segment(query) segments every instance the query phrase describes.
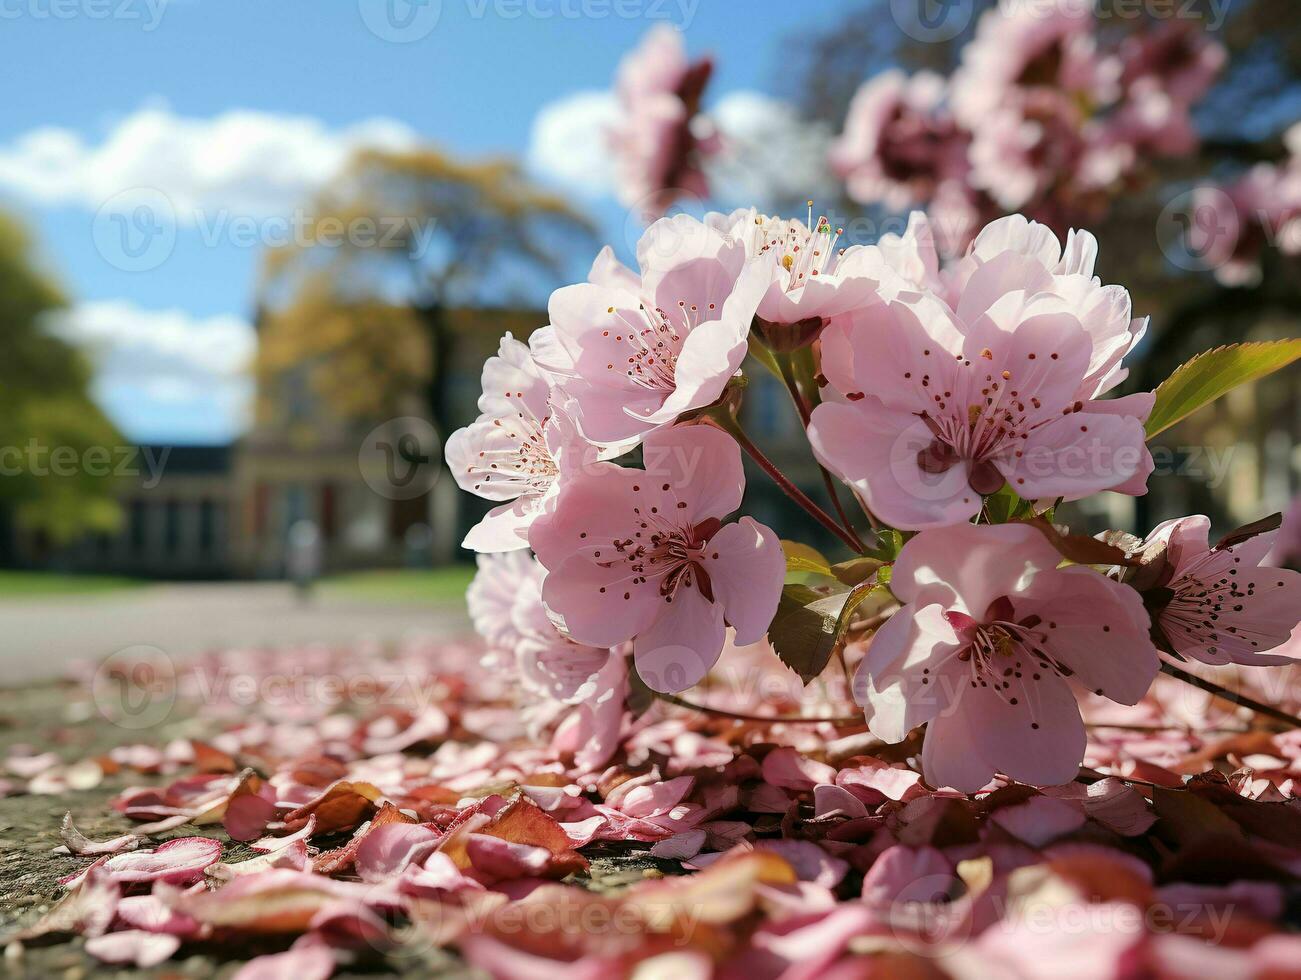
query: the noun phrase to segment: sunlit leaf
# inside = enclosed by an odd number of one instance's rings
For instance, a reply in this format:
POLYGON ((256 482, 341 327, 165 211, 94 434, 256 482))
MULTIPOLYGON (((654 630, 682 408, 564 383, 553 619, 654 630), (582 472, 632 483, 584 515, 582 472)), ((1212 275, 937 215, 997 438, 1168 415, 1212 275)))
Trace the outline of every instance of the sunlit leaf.
POLYGON ((884 566, 881 559, 864 556, 838 563, 831 567, 830 571, 835 577, 846 585, 855 586, 865 581, 884 566))
POLYGON ((1230 345, 1200 354, 1181 366, 1157 388, 1155 405, 1146 425, 1146 433, 1150 438, 1166 430, 1197 410, 1220 397, 1237 386, 1257 380, 1291 364, 1301 357, 1301 338, 1278 341, 1230 345))
POLYGON ((769 640, 778 657, 807 684, 822 673, 828 663, 836 642, 840 611, 849 595, 848 591, 829 596, 800 585, 788 585, 784 590, 774 619, 769 629, 769 640))
POLYGON ((1137 566, 1142 563, 1140 556, 1132 556, 1123 549, 1105 541, 1085 535, 1064 533, 1044 518, 1034 518, 1024 522, 1038 529, 1065 559, 1077 564, 1088 565, 1104 565, 1137 566))
POLYGON ((814 548, 796 541, 783 539, 781 543, 786 559, 786 569, 788 573, 795 572, 805 572, 829 577, 833 575, 833 571, 825 557, 814 548))
POLYGON ((769 630, 769 640, 781 660, 799 675, 806 685, 821 674, 855 615, 874 615, 897 602, 886 586, 874 579, 847 591, 828 594, 805 586, 789 585, 785 588, 777 613, 769 630))

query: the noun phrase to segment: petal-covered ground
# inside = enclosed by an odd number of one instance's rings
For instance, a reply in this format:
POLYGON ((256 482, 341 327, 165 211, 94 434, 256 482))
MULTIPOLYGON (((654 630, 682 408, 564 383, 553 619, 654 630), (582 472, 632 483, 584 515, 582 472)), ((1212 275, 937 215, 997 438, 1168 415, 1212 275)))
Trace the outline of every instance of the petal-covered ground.
MULTIPOLYGON (((631 724, 609 768, 586 772, 535 737, 538 719, 519 707, 506 675, 482 670, 474 643, 396 649, 228 650, 137 690, 128 664, 115 702, 101 669, 61 692, 58 717, 47 717, 27 747, 5 739, 0 866, 7 967, 45 976, 66 950, 121 968, 298 980, 373 971, 417 975, 474 968, 497 977, 1100 977, 1301 977, 1298 876, 1301 872, 1301 733, 1257 727, 1249 716, 1164 677, 1137 708, 1085 704, 1091 745, 1077 782, 1043 791, 998 780, 975 797, 928 787, 913 767, 919 743, 882 746, 859 724, 748 722, 655 702, 631 724), (74 814, 22 838, 13 816, 24 799, 66 802, 74 814), (110 729, 126 741, 86 756, 86 732, 110 729), (58 899, 38 909, 21 909, 23 893, 58 899), (86 807, 112 786, 111 812, 86 807), (142 690, 171 706, 152 715, 142 690)), ((847 694, 822 681, 807 690, 762 646, 729 650, 706 686, 688 696, 721 711, 844 716, 847 694)), ((1295 710, 1296 686, 1284 667, 1267 699, 1295 710)))

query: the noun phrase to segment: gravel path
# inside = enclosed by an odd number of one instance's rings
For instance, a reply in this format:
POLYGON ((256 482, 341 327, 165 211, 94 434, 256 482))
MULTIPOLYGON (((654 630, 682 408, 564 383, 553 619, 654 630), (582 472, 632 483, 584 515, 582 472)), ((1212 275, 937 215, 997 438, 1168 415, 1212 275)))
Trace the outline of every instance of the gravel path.
POLYGON ((38 597, 0 600, 0 688, 55 679, 76 659, 101 659, 127 647, 141 644, 157 647, 171 657, 182 658, 216 647, 289 644, 325 640, 340 644, 368 637, 390 642, 411 635, 446 636, 469 628, 463 610, 410 603, 387 604, 325 595, 303 604, 288 583, 184 583, 152 586, 99 595, 38 597))

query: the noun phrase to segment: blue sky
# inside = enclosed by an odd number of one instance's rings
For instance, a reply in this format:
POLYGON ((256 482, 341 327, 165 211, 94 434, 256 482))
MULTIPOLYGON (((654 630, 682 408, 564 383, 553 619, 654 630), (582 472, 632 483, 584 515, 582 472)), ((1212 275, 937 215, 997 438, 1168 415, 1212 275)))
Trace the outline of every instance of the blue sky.
MULTIPOLYGON (((208 215, 232 195, 237 215, 244 182, 256 185, 283 160, 252 160, 217 190, 204 187, 205 173, 227 144, 173 165, 167 155, 182 122, 196 131, 236 110, 254 111, 311 130, 302 138, 309 162, 353 127, 379 120, 461 154, 527 153, 534 117, 546 106, 575 92, 608 88, 620 58, 654 25, 666 21, 684 28, 690 53, 718 54, 714 96, 741 89, 782 95, 786 39, 832 20, 832 5, 702 0, 434 0, 407 10, 402 0, 0 0, 0 82, 9 96, 0 125, 0 200, 34 226, 48 259, 83 314, 75 335, 99 342, 98 397, 131 438, 212 441, 232 436, 246 392, 228 364, 220 393, 193 354, 220 361, 228 344, 238 346, 238 321, 246 316, 260 249, 240 244, 208 218, 203 228, 181 221, 164 259, 132 272, 118 255, 106 260, 99 204, 114 193, 115 163, 152 118, 151 160, 136 160, 120 172, 162 173, 169 188, 177 167, 197 172, 177 179, 181 187, 196 187, 208 215), (393 30, 384 4, 410 15, 418 40, 400 44, 380 36, 393 30), (52 146, 71 163, 53 169, 43 161, 52 146)), ((584 201, 615 239, 622 235, 623 211, 599 194, 584 201)), ((293 180, 279 174, 276 193, 292 195, 293 180)), ((264 217, 279 206, 259 200, 253 213, 264 217)))

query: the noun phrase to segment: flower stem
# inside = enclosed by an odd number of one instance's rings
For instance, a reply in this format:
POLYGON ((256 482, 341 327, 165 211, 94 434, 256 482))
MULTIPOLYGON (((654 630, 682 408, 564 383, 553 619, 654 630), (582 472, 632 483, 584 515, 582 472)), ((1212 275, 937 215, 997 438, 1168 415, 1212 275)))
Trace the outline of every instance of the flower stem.
MULTIPOLYGON (((776 359, 781 371, 782 377, 806 433, 811 421, 811 412, 807 400, 798 385, 790 358, 779 354, 776 359)), ((857 549, 860 553, 865 551, 865 546, 854 527, 841 501, 832 476, 819 461, 818 466, 825 488, 843 527, 858 543, 857 549)))
POLYGON ((1179 732, 1185 734, 1196 736, 1203 734, 1211 734, 1238 735, 1250 732, 1250 728, 1225 728, 1219 727, 1201 728, 1194 731, 1178 726, 1172 726, 1112 723, 1086 723, 1085 728, 1092 730, 1111 730, 1131 732, 1158 733, 1179 732))
POLYGON ((705 420, 733 436, 741 447, 768 476, 794 501, 857 554, 862 554, 865 550, 862 544, 844 529, 780 471, 749 438, 735 420, 723 421, 711 414, 705 420))
POLYGON ((1218 697, 1233 704, 1246 707, 1255 712, 1294 728, 1301 728, 1301 720, 1277 708, 1252 699, 1240 693, 1232 691, 1216 683, 1186 671, 1164 660, 1161 665, 1161 671, 1166 674, 1218 697))
POLYGON ((658 698, 670 704, 712 716, 738 721, 774 724, 831 724, 838 727, 866 727, 865 718, 861 716, 819 717, 787 716, 768 716, 724 710, 694 703, 678 696, 664 693, 656 693, 658 698))

